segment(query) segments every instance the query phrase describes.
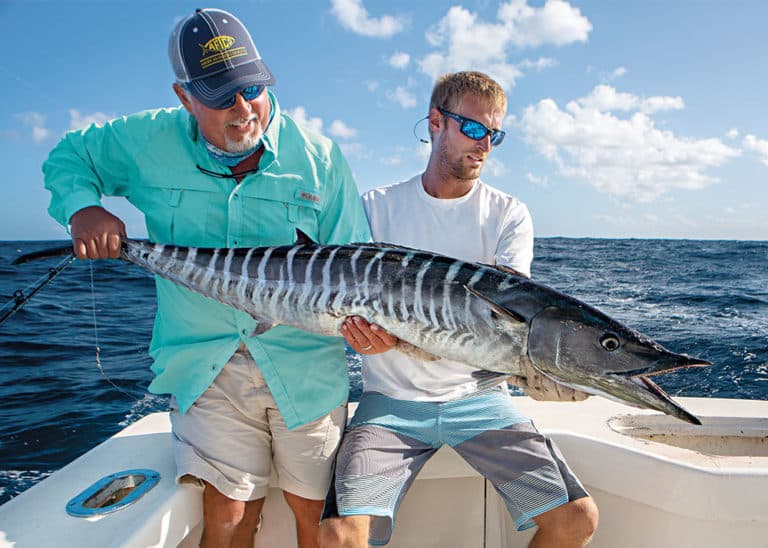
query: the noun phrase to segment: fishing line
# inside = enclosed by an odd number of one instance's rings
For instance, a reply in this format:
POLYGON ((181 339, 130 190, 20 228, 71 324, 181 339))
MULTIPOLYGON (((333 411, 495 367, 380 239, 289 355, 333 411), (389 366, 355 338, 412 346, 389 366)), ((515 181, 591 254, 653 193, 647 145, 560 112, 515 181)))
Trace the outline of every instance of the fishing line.
POLYGON ((100 358, 100 348, 98 330, 96 309, 95 288, 94 277, 93 260, 89 261, 90 273, 90 283, 92 307, 92 314, 94 330, 95 348, 95 355, 96 365, 103 378, 118 391, 135 401, 139 401, 139 400, 115 384, 106 374, 103 368, 100 358))

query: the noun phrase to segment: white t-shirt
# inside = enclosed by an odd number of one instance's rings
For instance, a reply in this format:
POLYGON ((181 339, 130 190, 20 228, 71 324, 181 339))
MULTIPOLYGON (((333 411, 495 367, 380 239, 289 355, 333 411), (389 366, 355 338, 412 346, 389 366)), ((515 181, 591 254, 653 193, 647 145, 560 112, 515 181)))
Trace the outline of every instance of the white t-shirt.
MULTIPOLYGON (((438 199, 427 194, 422 185, 420 174, 408 181, 372 190, 363 195, 363 201, 374 241, 391 243, 425 250, 446 255, 467 261, 506 265, 528 276, 533 256, 533 227, 528 208, 517 199, 478 180, 469 193, 457 199, 438 199)), ((393 349, 382 354, 364 357, 362 372, 364 390, 379 392, 394 398, 418 401, 447 401, 466 396, 477 389, 477 382, 471 375, 475 368, 462 363, 444 359, 428 362, 416 360, 393 349)))

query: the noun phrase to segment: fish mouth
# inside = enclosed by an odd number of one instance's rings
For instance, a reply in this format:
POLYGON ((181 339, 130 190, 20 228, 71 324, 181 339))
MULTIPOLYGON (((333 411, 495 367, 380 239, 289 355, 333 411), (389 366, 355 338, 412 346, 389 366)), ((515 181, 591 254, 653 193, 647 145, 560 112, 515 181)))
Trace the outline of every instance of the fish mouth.
POLYGON ((680 419, 695 425, 702 425, 701 420, 697 417, 689 412, 673 401, 671 397, 660 387, 648 377, 643 375, 630 376, 630 381, 644 389, 661 400, 670 403, 675 409, 673 415, 680 419))
POLYGON ((708 361, 677 354, 672 354, 648 367, 626 370, 604 371, 602 375, 591 380, 598 388, 599 393, 605 397, 624 403, 657 410, 694 425, 702 425, 701 420, 677 403, 660 387, 650 377, 679 369, 685 369, 691 367, 704 367, 713 365, 708 361))
POLYGON ((675 355, 671 363, 667 360, 662 360, 650 367, 639 368, 632 370, 622 370, 606 371, 607 374, 621 376, 632 379, 636 377, 650 377, 682 369, 694 367, 708 367, 714 365, 710 362, 684 355, 675 355))
POLYGON ((644 390, 648 396, 655 399, 662 407, 652 404, 656 409, 671 414, 684 421, 697 425, 702 424, 700 419, 683 408, 678 404, 660 387, 649 377, 672 371, 694 367, 707 367, 713 364, 707 361, 683 355, 674 355, 672 361, 663 360, 652 367, 611 373, 614 377, 621 377, 644 390))

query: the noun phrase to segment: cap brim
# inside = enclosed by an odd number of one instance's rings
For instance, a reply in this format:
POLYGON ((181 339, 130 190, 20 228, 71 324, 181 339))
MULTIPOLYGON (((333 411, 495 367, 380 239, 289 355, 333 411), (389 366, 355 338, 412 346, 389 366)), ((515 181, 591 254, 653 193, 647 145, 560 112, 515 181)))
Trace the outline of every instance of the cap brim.
POLYGON ((275 78, 264 62, 260 60, 255 60, 232 69, 223 71, 210 77, 193 80, 185 84, 195 98, 209 108, 215 108, 244 88, 253 85, 271 85, 275 84, 275 78))

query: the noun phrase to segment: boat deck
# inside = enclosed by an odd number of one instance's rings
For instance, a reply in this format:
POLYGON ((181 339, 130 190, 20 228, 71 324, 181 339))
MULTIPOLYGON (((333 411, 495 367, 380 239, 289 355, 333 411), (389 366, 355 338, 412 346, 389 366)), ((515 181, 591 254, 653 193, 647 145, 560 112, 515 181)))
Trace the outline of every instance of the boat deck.
MULTIPOLYGON (((518 396, 516 403, 541 429, 555 439, 569 463, 596 500, 602 516, 592 547, 730 546, 768 548, 768 401, 680 398, 680 403, 704 421, 700 428, 657 413, 635 409, 596 397, 577 403, 545 403, 518 396)), ((199 536, 202 507, 200 488, 176 486, 168 414, 154 413, 133 424, 0 508, 0 546, 29 547, 52 546, 194 546, 199 536), (133 505, 102 517, 76 518, 65 513, 67 502, 98 479, 125 469, 151 468, 160 473, 160 483, 133 505)), ((534 532, 516 532, 504 506, 492 487, 451 450, 444 447, 426 466, 401 507, 391 547, 524 547, 534 532)), ((292 517, 278 489, 272 488, 265 507, 264 526, 256 539, 256 546, 296 547, 292 517)))

